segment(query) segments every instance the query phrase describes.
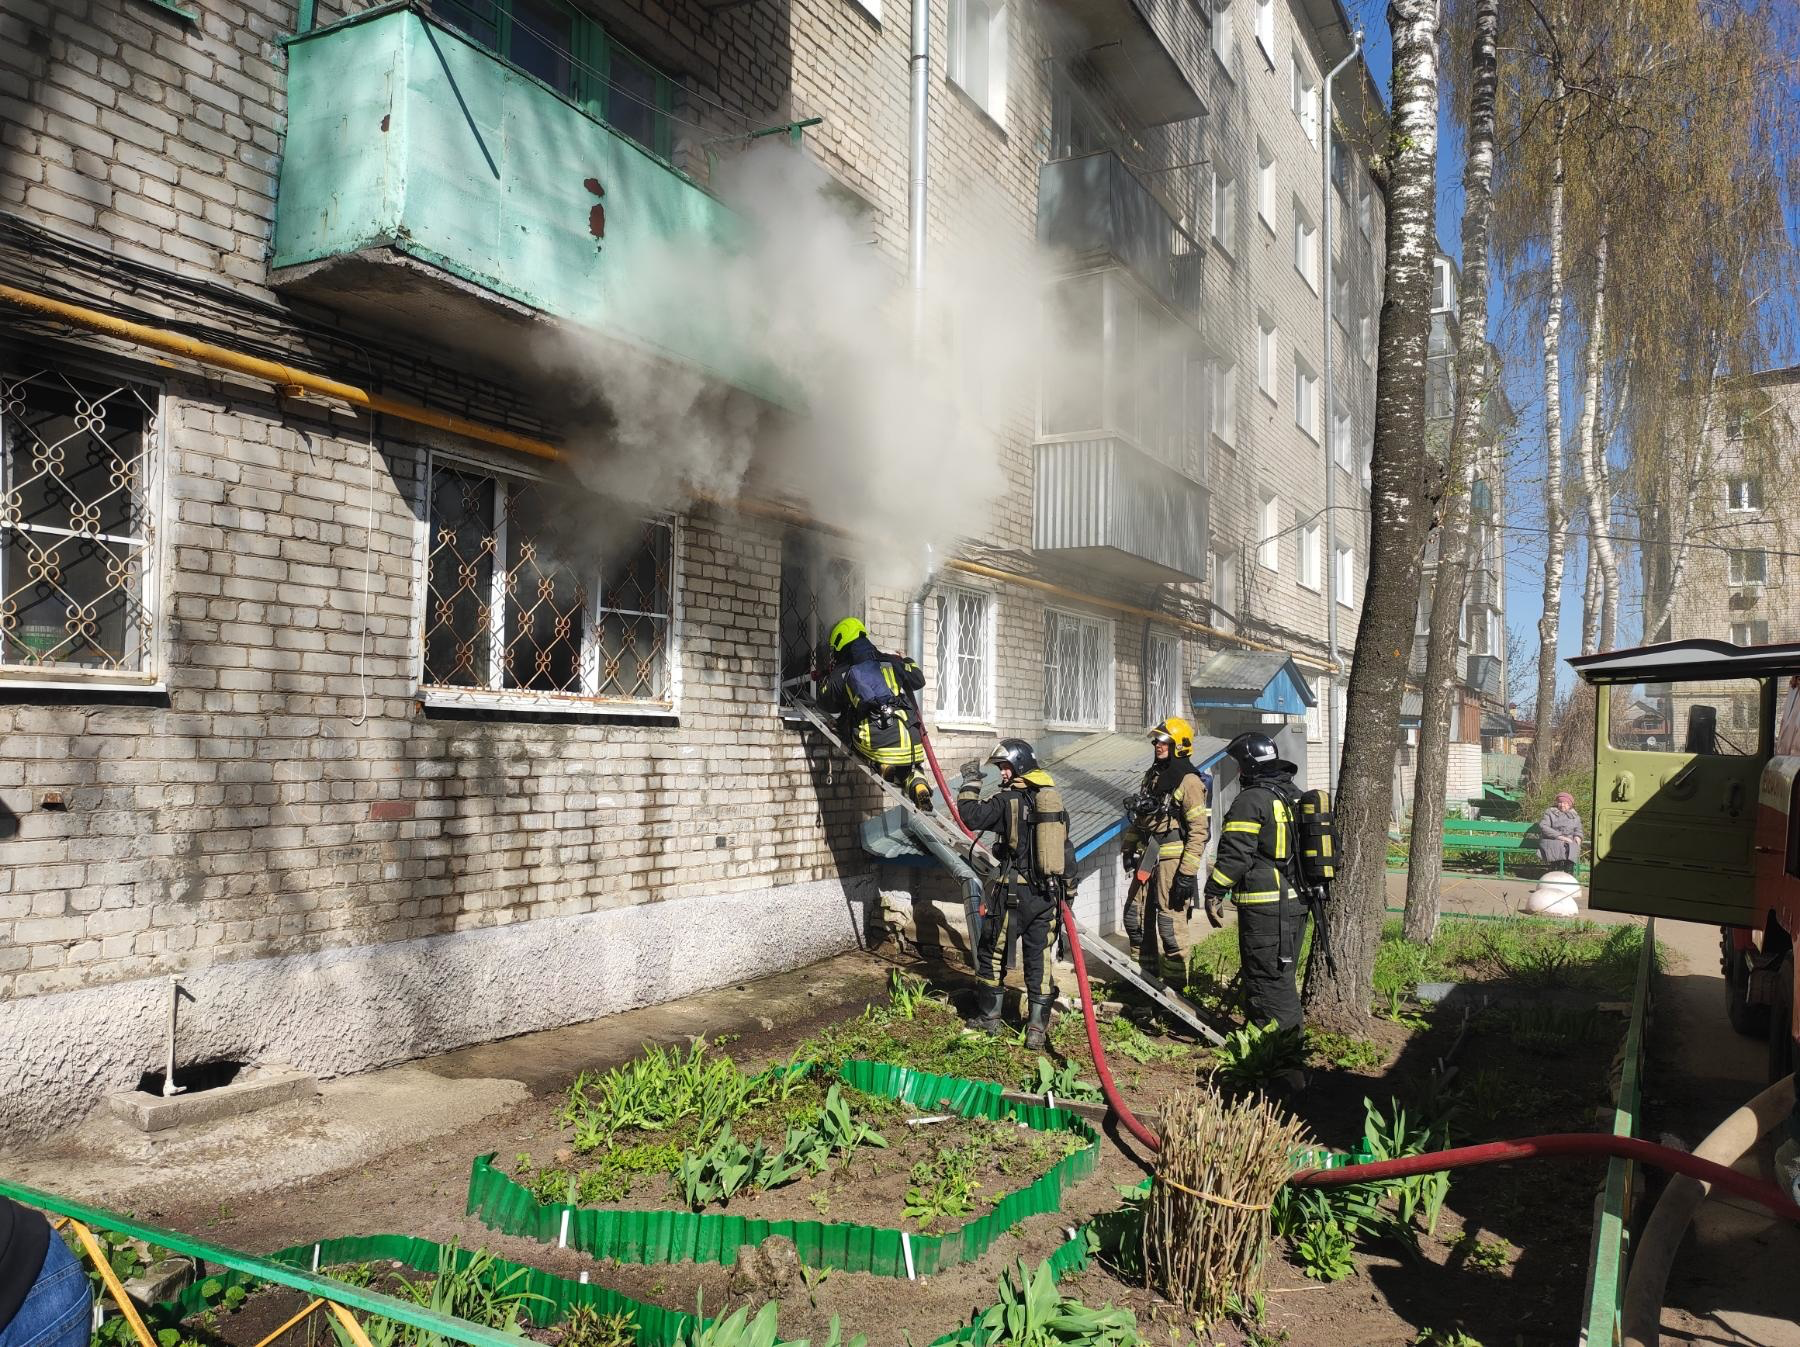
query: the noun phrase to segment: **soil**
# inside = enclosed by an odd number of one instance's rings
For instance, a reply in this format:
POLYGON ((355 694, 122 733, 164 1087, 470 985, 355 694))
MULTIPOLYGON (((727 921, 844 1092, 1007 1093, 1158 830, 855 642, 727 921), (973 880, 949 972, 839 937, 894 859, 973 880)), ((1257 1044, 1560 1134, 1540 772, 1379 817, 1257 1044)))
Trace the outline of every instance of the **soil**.
MULTIPOLYGON (((491 1250, 506 1259, 573 1278, 580 1274, 639 1299, 690 1310, 702 1296, 708 1316, 778 1298, 783 1339, 822 1338, 833 1313, 876 1346, 930 1343, 994 1301, 997 1280, 1017 1259, 1035 1267, 1086 1217, 1118 1207, 1120 1188, 1138 1184, 1149 1170, 1141 1147, 1109 1122, 1094 1175, 1067 1191, 1063 1211, 1022 1222, 981 1259, 905 1286, 871 1275, 804 1272, 780 1246, 744 1256, 738 1269, 701 1265, 622 1266, 497 1233, 462 1215, 470 1161, 477 1152, 498 1151, 504 1166, 521 1149, 549 1158, 566 1131, 556 1124, 559 1096, 528 1099, 503 1116, 348 1173, 260 1198, 245 1208, 171 1198, 140 1216, 259 1253, 337 1235, 399 1232, 491 1250)), ((1462 1330, 1483 1343, 1534 1347, 1571 1340, 1581 1316, 1592 1197, 1600 1180, 1599 1170, 1539 1166, 1459 1170, 1435 1234, 1422 1236, 1417 1256, 1397 1247, 1357 1252, 1355 1274, 1331 1286, 1310 1281, 1274 1247, 1267 1268, 1267 1313, 1259 1338, 1223 1323, 1196 1337, 1191 1317, 1097 1264, 1069 1281, 1064 1292, 1094 1306, 1111 1303, 1134 1309, 1147 1342, 1229 1344, 1284 1341, 1291 1347, 1413 1343, 1423 1330, 1462 1330), (1472 1266, 1463 1237, 1506 1242, 1506 1265, 1492 1273, 1472 1266)), ((1554 1010, 1532 1011, 1545 998, 1537 987, 1470 978, 1500 1009, 1441 1007, 1429 1019, 1379 1020, 1372 1036, 1382 1060, 1359 1070, 1313 1063, 1308 1084, 1289 1104, 1322 1144, 1350 1150, 1363 1131, 1365 1097, 1381 1107, 1396 1099, 1416 1118, 1453 1102, 1452 1140, 1467 1142, 1589 1127, 1602 1106, 1625 1019, 1598 994, 1558 995, 1554 1010)), ((827 1219, 898 1226, 908 1167, 933 1144, 897 1117, 879 1119, 891 1152, 864 1152, 822 1181, 732 1202, 733 1213, 820 1217, 808 1193, 827 1192, 827 1219)), ((1208 1074, 1210 1056, 1145 1022, 1150 1033, 1107 1028, 1115 1077, 1129 1104, 1151 1125, 1164 1097, 1208 1074), (1133 1061, 1126 1048, 1167 1060, 1133 1061)), ((1016 1085, 1034 1078, 1038 1057, 1003 1039, 951 1040, 945 1011, 927 1009, 917 1021, 895 1023, 884 1056, 895 1061, 936 1050, 926 1067, 1016 1085), (941 1062, 946 1054, 964 1059, 964 1070, 941 1062)), ((218 1321, 217 1336, 233 1347, 249 1347, 282 1319, 270 1291, 218 1321)), ((729 1049, 746 1068, 786 1059, 813 1026, 787 1025, 748 1035, 729 1049)), ((1077 1014, 1058 1018, 1051 1057, 1092 1075, 1077 1014)), ((993 1158, 978 1199, 1029 1179, 1001 1176, 993 1158)), ((647 1205, 670 1206, 664 1179, 647 1205)), ((960 1121, 949 1137, 971 1135, 960 1121)))

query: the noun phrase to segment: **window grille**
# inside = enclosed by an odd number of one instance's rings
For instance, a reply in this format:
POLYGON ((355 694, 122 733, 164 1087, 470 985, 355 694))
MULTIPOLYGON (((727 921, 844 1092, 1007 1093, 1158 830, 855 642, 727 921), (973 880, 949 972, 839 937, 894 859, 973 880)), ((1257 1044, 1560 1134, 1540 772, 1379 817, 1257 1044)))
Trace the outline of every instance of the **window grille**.
POLYGON ((941 589, 937 598, 938 648, 936 712, 952 720, 986 721, 992 718, 990 663, 990 596, 977 591, 947 586, 941 589))
POLYGON ((674 705, 673 672, 674 547, 670 523, 607 515, 602 504, 588 496, 573 505, 543 483, 495 476, 435 463, 431 477, 423 686, 555 705, 575 701, 670 711, 674 705))
POLYGON ((0 647, 0 666, 42 675, 143 675, 153 672, 157 527, 160 394, 154 389, 132 383, 30 367, 0 371, 0 647))
POLYGON ((1045 685, 1044 718, 1047 723, 1092 728, 1106 728, 1111 718, 1112 656, 1108 623, 1052 611, 1047 614, 1045 638, 1045 685))
POLYGON ((1180 640, 1174 637, 1153 634, 1149 641, 1146 677, 1146 722, 1152 724, 1170 716, 1183 714, 1180 686, 1180 640))
MULTIPOLYGON (((826 644, 831 628, 842 619, 863 614, 865 590, 861 568, 842 557, 828 552, 817 535, 796 530, 783 538, 780 584, 780 673, 782 681, 808 676, 814 669, 823 668, 829 653, 826 644)), ((808 682, 808 692, 816 692, 816 686, 808 682)))

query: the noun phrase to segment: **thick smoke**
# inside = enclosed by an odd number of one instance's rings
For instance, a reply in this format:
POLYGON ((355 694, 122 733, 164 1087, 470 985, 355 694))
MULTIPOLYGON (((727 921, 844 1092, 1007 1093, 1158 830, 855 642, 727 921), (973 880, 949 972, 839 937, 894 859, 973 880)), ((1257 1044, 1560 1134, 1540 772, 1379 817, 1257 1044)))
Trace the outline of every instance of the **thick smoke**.
POLYGON ((734 391, 689 364, 626 355, 616 343, 562 341, 544 360, 591 396, 590 434, 576 437, 578 471, 596 492, 644 507, 678 510, 696 489, 726 500, 746 493, 788 500, 819 521, 848 532, 870 572, 901 583, 921 573, 927 544, 939 550, 988 533, 1008 480, 1002 466, 1003 445, 1026 440, 1042 346, 1043 263, 1016 211, 1006 219, 997 193, 958 186, 957 243, 933 245, 922 333, 915 345, 912 297, 893 259, 873 243, 874 220, 855 216, 823 189, 821 171, 786 146, 756 149, 721 167, 714 184, 745 224, 744 237, 716 245, 678 241, 659 248, 631 278, 632 302, 681 317, 702 349, 755 352, 786 409, 734 391), (985 191, 995 199, 989 212, 965 207, 985 191))

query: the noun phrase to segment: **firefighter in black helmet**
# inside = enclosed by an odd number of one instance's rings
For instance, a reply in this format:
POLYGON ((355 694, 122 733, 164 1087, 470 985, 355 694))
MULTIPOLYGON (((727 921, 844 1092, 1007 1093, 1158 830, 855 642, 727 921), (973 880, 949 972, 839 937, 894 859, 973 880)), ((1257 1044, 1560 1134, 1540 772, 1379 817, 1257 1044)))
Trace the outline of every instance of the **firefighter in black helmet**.
POLYGON ((977 1015, 965 1023, 970 1029, 999 1032, 1009 942, 1020 942, 1029 1012, 1025 1046, 1041 1050, 1046 1043, 1055 991, 1048 979, 1047 952, 1065 885, 1073 881, 1074 858, 1069 839, 1068 816, 1050 773, 1039 766, 1030 743, 1010 737, 1001 741, 987 760, 998 767, 1001 787, 985 799, 981 797, 982 764, 973 758, 962 766, 957 810, 965 826, 977 833, 990 832, 998 838, 993 854, 1001 864, 984 893, 977 964, 980 981, 977 1015))
POLYGON ((1266 735, 1252 732, 1234 738, 1225 751, 1240 766, 1241 788, 1226 815, 1213 868, 1204 886, 1203 901, 1211 924, 1222 927, 1221 908, 1227 896, 1236 904, 1243 987, 1248 1022, 1261 1025, 1272 1021, 1285 1030, 1298 1027, 1302 1019, 1296 968, 1306 913, 1299 869, 1299 792, 1294 782, 1297 766, 1281 758, 1275 742, 1266 735))

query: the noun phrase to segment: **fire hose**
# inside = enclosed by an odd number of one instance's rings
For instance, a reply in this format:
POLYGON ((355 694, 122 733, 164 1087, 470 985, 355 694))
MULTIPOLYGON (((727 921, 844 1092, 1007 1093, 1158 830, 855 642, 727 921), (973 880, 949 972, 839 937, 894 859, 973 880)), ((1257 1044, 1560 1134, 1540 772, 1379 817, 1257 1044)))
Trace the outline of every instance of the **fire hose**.
MULTIPOLYGON (((1477 1144, 1368 1163, 1296 1172, 1288 1182, 1305 1187, 1329 1187, 1402 1178, 1422 1173, 1531 1159, 1596 1156, 1627 1158, 1707 1183, 1763 1206, 1785 1219, 1800 1222, 1800 1207, 1774 1185, 1690 1153, 1632 1137, 1593 1133, 1561 1133, 1477 1144)), ((1161 1140, 1133 1115, 1117 1090, 1101 1043, 1083 956, 1074 918, 1065 898, 1058 903, 1079 987, 1088 1043, 1105 1100, 1123 1127, 1152 1151, 1161 1151, 1161 1140)), ((962 822, 928 736, 921 729, 920 737, 935 780, 957 827, 973 842, 977 836, 962 822)))

